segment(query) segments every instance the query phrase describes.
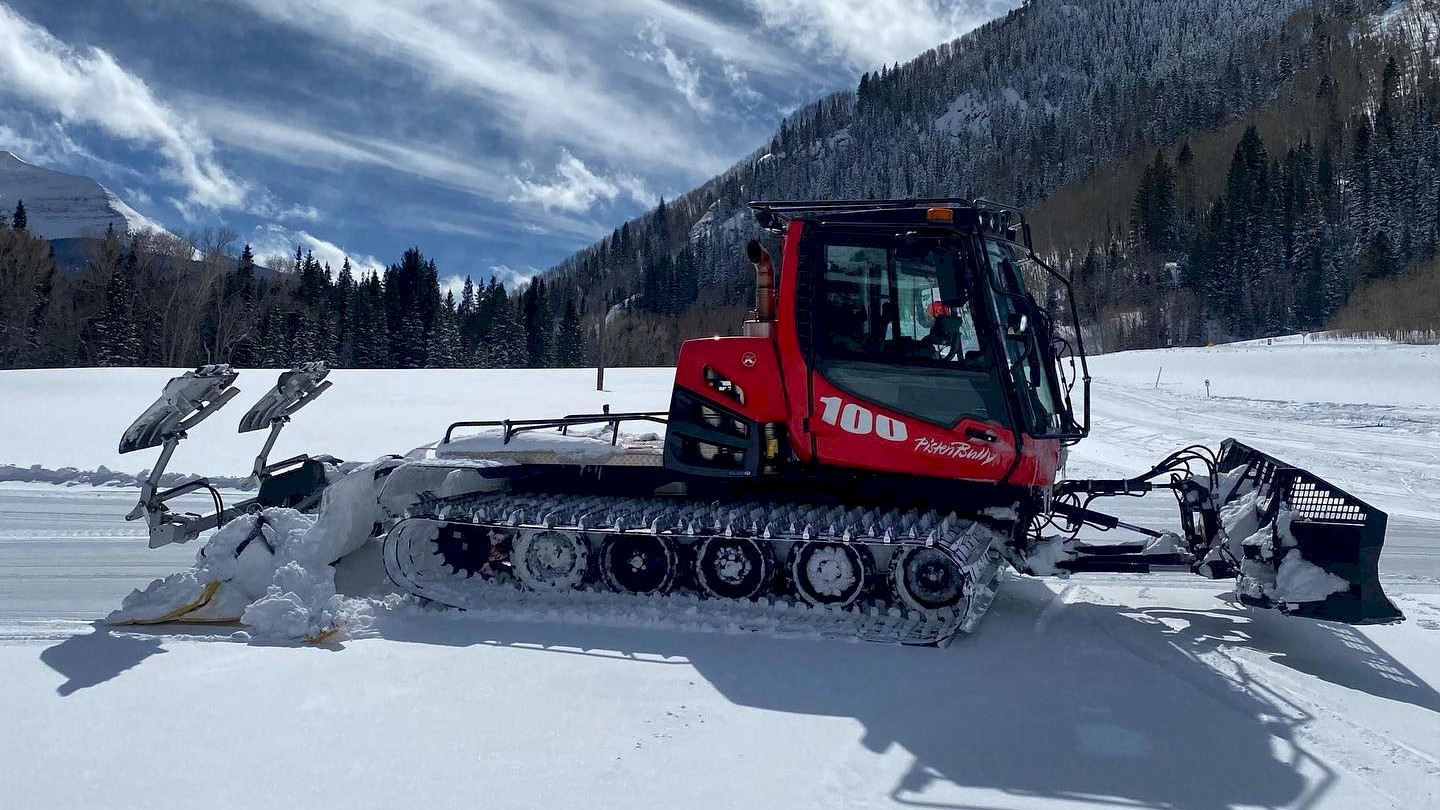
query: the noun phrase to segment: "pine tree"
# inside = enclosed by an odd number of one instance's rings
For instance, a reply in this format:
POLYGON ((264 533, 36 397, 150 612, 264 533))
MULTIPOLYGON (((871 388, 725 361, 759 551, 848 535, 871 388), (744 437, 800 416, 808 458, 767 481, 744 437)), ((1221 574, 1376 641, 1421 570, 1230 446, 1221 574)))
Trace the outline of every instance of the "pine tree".
POLYGON ((467 275, 463 284, 461 298, 456 308, 456 323, 460 338, 460 365, 466 367, 478 367, 481 362, 479 351, 483 335, 483 327, 480 323, 481 306, 484 290, 477 291, 471 277, 467 275))
POLYGON ((391 334, 392 362, 396 368, 421 368, 426 366, 426 339, 424 327, 419 312, 412 310, 402 314, 397 332, 391 334))
POLYGON ((335 326, 335 351, 337 364, 343 367, 354 366, 356 334, 355 311, 356 285, 350 261, 347 256, 343 261, 340 273, 335 282, 332 308, 335 326))
POLYGON ((267 312, 261 317, 254 349, 254 362, 262 368, 282 368, 288 366, 286 352, 283 318, 278 316, 273 312, 267 312))
POLYGON ((97 365, 109 367, 137 365, 140 361, 141 349, 138 324, 133 319, 133 289, 131 277, 127 267, 121 266, 112 272, 106 284, 103 309, 94 327, 94 350, 97 365))
POLYGON ((519 314, 511 302, 502 299, 496 308, 485 337, 485 366, 491 368, 520 368, 526 366, 528 359, 525 330, 519 314))
POLYGON ((453 294, 447 293, 445 303, 437 313, 435 322, 432 328, 427 349, 426 368, 454 368, 461 367, 461 341, 455 304, 453 294))
POLYGON ((574 298, 568 298, 557 330, 554 366, 561 368, 580 368, 588 364, 586 339, 574 298))
POLYGON ((550 366, 551 356, 553 319, 550 313, 550 309, 544 277, 533 279, 521 296, 523 326, 526 351, 526 366, 532 368, 541 368, 550 366))
POLYGON ((1364 281, 1375 281, 1387 278, 1395 274, 1397 270, 1390 241, 1385 231, 1379 230, 1371 237, 1357 261, 1357 276, 1364 281))
POLYGON ((14 230, 21 231, 27 230, 28 224, 28 215, 22 199, 17 201, 11 221, 11 226, 14 230))
POLYGON ((390 366, 390 344, 383 286, 378 274, 371 272, 357 287, 355 295, 355 336, 354 363, 359 368, 382 368, 390 366))
POLYGON ((383 291, 392 362, 400 368, 419 368, 425 366, 425 351, 429 337, 429 333, 441 304, 438 282, 438 270, 433 261, 427 260, 417 247, 412 247, 403 254, 401 262, 390 265, 385 272, 383 291))
POLYGON ((1134 242, 1155 253, 1168 253, 1176 248, 1176 180, 1174 170, 1165 159, 1163 152, 1157 151, 1154 162, 1145 168, 1132 205, 1130 227, 1134 242))

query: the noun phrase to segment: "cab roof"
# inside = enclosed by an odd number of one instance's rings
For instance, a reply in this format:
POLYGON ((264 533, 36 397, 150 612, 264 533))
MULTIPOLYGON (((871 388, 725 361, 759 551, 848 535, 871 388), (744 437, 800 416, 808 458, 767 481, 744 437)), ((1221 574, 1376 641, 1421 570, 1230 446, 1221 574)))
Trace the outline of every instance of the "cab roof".
POLYGON ((913 225, 954 229, 965 232, 977 231, 1030 245, 1028 225, 1021 210, 1012 206, 985 200, 972 200, 961 198, 928 198, 885 200, 756 201, 749 203, 759 225, 767 230, 778 231, 783 229, 789 221, 797 219, 831 224, 876 225, 913 225), (935 220, 929 213, 934 209, 948 209, 951 213, 949 222, 935 220))

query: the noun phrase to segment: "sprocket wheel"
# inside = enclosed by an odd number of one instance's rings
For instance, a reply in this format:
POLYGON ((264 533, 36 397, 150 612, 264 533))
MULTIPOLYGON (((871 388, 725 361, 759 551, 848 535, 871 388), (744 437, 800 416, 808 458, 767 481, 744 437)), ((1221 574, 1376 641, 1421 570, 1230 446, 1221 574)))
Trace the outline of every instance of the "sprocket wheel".
POLYGON ((673 586, 679 569, 678 553, 672 540, 661 534, 609 534, 601 545, 600 573, 607 585, 614 591, 642 595, 668 592, 673 586))
POLYGON ((514 539, 511 557, 511 565, 517 579, 532 590, 543 591, 570 590, 580 584, 589 566, 589 543, 579 532, 554 529, 525 529, 514 539))
POLYGON ((966 595, 966 577, 952 556, 941 549, 923 546, 914 546, 897 551, 892 558, 889 575, 895 595, 908 606, 927 611, 955 607, 966 595))
POLYGON ((857 545, 822 541, 807 541, 794 544, 787 565, 787 570, 796 592, 810 605, 846 607, 856 602, 870 589, 873 580, 874 564, 868 549, 857 545))
POLYGON ((728 599, 753 599, 765 593, 771 586, 774 574, 774 558, 769 543, 762 538, 752 537, 730 538, 711 536, 700 544, 695 561, 695 576, 700 589, 709 596, 728 599))
POLYGON ((449 523, 438 527, 433 541, 435 548, 434 554, 440 558, 441 563, 458 575, 462 573, 469 579, 479 573, 485 576, 493 572, 489 567, 495 559, 504 538, 493 539, 492 531, 484 527, 465 524, 449 523))

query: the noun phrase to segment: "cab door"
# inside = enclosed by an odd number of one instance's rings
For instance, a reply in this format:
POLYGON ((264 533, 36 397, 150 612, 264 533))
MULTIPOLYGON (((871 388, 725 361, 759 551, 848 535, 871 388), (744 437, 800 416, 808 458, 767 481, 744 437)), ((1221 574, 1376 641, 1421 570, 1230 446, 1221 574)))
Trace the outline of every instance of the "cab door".
POLYGON ((813 460, 825 465, 889 472, 990 481, 1002 478, 1014 459, 1014 445, 1006 429, 1006 401, 995 375, 993 352, 982 338, 986 313, 973 305, 973 257, 957 238, 897 239, 894 230, 812 226, 801 248, 801 259, 809 262, 812 284, 806 426, 813 460))

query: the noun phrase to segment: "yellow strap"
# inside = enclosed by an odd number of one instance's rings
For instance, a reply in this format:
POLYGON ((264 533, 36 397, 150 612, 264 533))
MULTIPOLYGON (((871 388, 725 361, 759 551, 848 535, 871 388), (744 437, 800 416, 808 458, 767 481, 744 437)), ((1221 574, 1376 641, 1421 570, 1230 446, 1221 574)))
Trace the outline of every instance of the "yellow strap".
POLYGON ((340 631, 340 627, 332 624, 327 630, 312 636, 307 637, 306 642, 312 644, 321 644, 335 636, 340 631))
POLYGON ((200 608, 207 604, 218 591, 222 583, 218 580, 206 584, 200 596, 195 600, 160 617, 144 619, 129 619, 110 623, 115 626, 144 625, 160 624, 177 620, 184 615, 200 608))

